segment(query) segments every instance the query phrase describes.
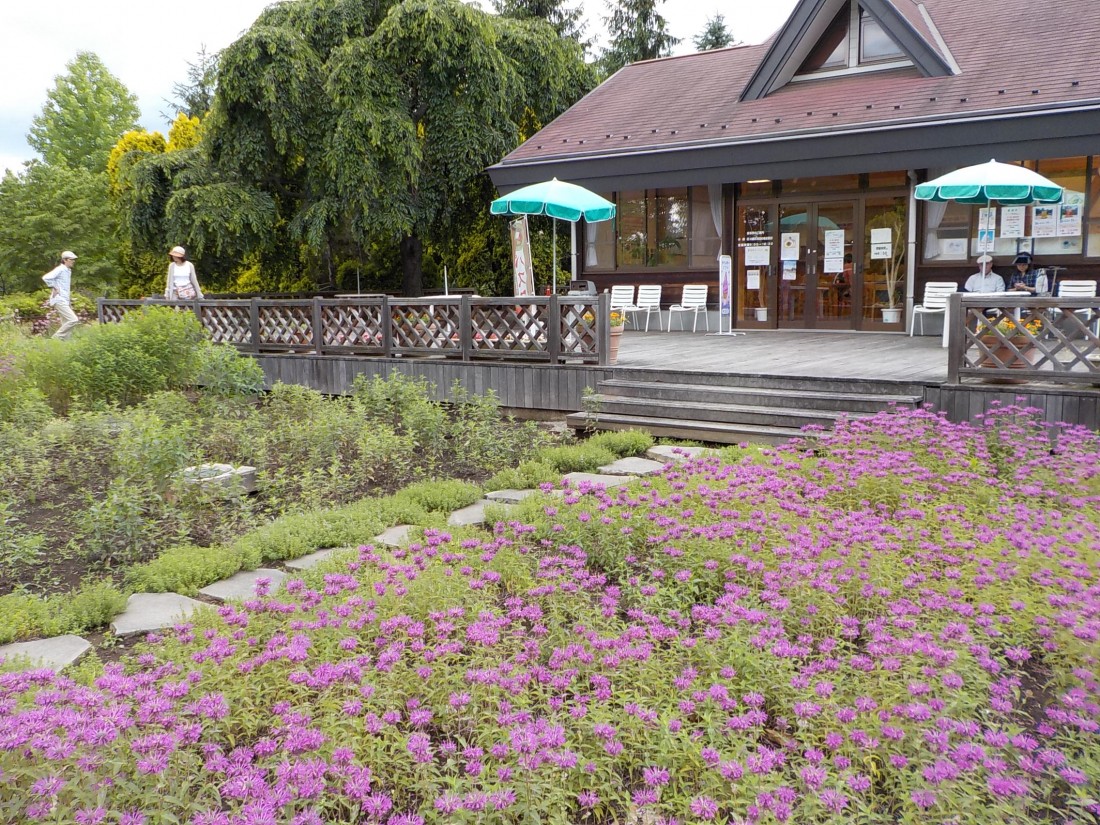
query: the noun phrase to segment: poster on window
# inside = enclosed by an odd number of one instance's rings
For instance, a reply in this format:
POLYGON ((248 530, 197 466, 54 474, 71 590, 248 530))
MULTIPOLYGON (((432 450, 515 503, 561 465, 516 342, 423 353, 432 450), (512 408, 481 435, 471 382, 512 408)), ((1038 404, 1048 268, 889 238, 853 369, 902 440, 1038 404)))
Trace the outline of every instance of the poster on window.
POLYGON ((1081 235, 1081 215, 1080 204, 1076 203, 1063 203, 1059 205, 1057 236, 1062 237, 1078 236, 1081 235))
POLYGON ((995 230, 996 226, 996 217, 997 209, 993 207, 984 207, 978 209, 978 227, 979 231, 984 230, 995 230))
POLYGON ((1024 237, 1024 226, 1026 210, 1026 206, 1006 206, 1001 209, 1000 237, 1004 238, 1015 239, 1024 237))
POLYGON ((1036 238, 1043 238, 1056 237, 1058 220, 1055 206, 1050 205, 1037 205, 1032 208, 1032 236, 1036 238))
POLYGON ((746 271, 746 290, 759 290, 761 281, 760 278, 760 269, 750 269, 746 271))
POLYGON ((842 228, 837 230, 826 230, 824 233, 825 240, 824 245, 824 254, 826 259, 834 258, 838 257, 842 258, 844 253, 845 232, 842 228))
POLYGON ((844 261, 843 256, 826 256, 824 260, 824 273, 838 273, 843 271, 844 267, 844 261))
POLYGON ((782 273, 781 277, 783 281, 793 281, 797 279, 797 261, 784 261, 782 265, 782 273))
POLYGON ((770 263, 770 255, 771 247, 761 245, 745 246, 745 262, 746 266, 768 266, 770 263))
POLYGON ((786 261, 797 261, 800 256, 800 235, 796 232, 791 233, 781 233, 781 260, 786 261))
POLYGON ((534 295, 534 286, 531 253, 527 217, 523 216, 510 222, 510 233, 512 245, 512 253, 515 297, 529 297, 534 295))
POLYGON ((976 247, 977 251, 991 253, 995 251, 995 234, 993 229, 979 229, 976 247))
POLYGON ((872 228, 870 233, 871 247, 871 259, 888 259, 892 257, 892 229, 888 227, 882 228, 872 228))

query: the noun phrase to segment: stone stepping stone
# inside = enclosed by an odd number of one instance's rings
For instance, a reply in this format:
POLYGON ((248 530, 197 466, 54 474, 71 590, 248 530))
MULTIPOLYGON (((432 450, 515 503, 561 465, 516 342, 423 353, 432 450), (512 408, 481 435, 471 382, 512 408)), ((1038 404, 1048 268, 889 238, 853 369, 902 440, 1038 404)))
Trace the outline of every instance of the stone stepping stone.
POLYGON ((91 643, 79 636, 71 634, 28 642, 14 643, 0 647, 0 658, 9 661, 26 658, 31 668, 48 668, 55 671, 60 671, 65 667, 76 662, 92 648, 91 643))
POLYGON ((163 593, 159 594, 134 594, 128 600, 126 610, 109 625, 116 636, 124 636, 149 632, 172 626, 189 618, 196 609, 205 606, 202 602, 174 593, 163 593))
POLYGON ((399 525, 388 529, 374 538, 373 541, 391 547, 398 548, 407 546, 410 532, 415 528, 411 525, 399 525))
POLYGON ((681 463, 699 456, 710 451, 706 448, 686 446, 680 447, 665 445, 650 447, 646 454, 648 458, 666 463, 670 462, 681 463))
POLYGON ((525 498, 539 492, 538 490, 530 489, 519 490, 515 489, 506 489, 486 493, 486 499, 496 503, 517 504, 525 498))
POLYGON ((209 585, 199 590, 200 594, 221 602, 250 599, 256 597, 256 585, 259 579, 266 578, 270 581, 269 592, 276 590, 287 577, 286 573, 280 570, 259 568, 254 570, 240 572, 229 578, 209 585))
POLYGON ((311 569, 328 560, 337 554, 349 551, 354 551, 358 554, 358 546, 344 546, 346 547, 330 548, 325 549, 294 559, 288 560, 284 563, 286 567, 296 570, 306 570, 311 569))
POLYGON ((623 485, 636 480, 638 476, 626 475, 616 475, 575 472, 567 474, 563 477, 563 482, 568 481, 571 488, 575 489, 585 482, 595 485, 601 485, 607 488, 623 485))
POLYGON ((666 463, 639 457, 627 457, 619 459, 612 463, 598 468, 601 473, 612 475, 634 475, 639 476, 652 475, 662 471, 666 463))
POLYGON ((448 519, 448 525, 453 526, 467 526, 483 524, 485 520, 485 509, 488 505, 509 507, 503 502, 484 499, 476 503, 452 512, 448 519))

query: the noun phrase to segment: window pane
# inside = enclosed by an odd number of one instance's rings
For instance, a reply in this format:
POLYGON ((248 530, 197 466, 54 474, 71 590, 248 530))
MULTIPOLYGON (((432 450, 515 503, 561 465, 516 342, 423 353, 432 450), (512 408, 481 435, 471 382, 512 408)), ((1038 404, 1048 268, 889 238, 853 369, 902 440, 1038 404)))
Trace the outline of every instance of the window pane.
POLYGON ((970 232, 971 207, 951 202, 942 203, 926 202, 923 206, 924 223, 921 228, 924 260, 937 262, 964 261, 968 256, 968 239, 970 232))
POLYGON ((650 265, 659 266, 687 266, 688 248, 687 248, 689 207, 686 187, 678 189, 657 190, 654 201, 655 209, 655 235, 650 265))
MULTIPOLYGON (((596 223, 585 223, 584 228, 584 241, 585 245, 584 266, 585 271, 599 271, 612 270, 615 263, 614 259, 615 237, 613 220, 596 223)), ((606 198, 611 199, 611 195, 603 194, 606 198)))
POLYGON ((824 69, 841 68, 848 66, 848 43, 850 24, 850 6, 845 3, 801 66, 796 74, 804 74, 824 69))
POLYGON ((849 175, 841 175, 785 179, 781 183, 781 191, 783 195, 810 193, 823 193, 855 191, 859 189, 859 177, 856 173, 849 175))
POLYGON ((711 187, 699 186, 691 188, 691 254, 690 267, 695 268, 716 268, 720 246, 720 231, 722 215, 721 185, 716 185, 711 187))
POLYGON ((864 286, 863 301, 863 318, 873 321, 882 321, 882 309, 903 307, 905 302, 907 234, 907 197, 887 198, 879 196, 867 198, 865 208, 863 279, 864 286), (871 234, 873 229, 889 229, 891 241, 889 258, 875 258, 872 253, 871 234))
MULTIPOLYGON (((1038 173, 1064 187, 1063 202, 1053 206, 1053 213, 1056 225, 1054 237, 1035 237, 1034 252, 1038 265, 1042 265, 1042 257, 1081 254, 1083 250, 1082 223, 1084 204, 1086 158, 1082 157, 1042 160, 1038 164, 1038 173)), ((1035 207, 1029 207, 1028 214, 1034 219, 1035 207)), ((1032 226, 1032 235, 1039 234, 1032 226)))
POLYGON ((867 62, 892 58, 899 58, 904 56, 903 52, 875 20, 868 15, 866 11, 860 10, 860 62, 867 62))
POLYGON ((630 267, 645 266, 647 258, 646 203, 645 191, 621 192, 617 212, 618 234, 618 263, 620 267, 630 267))
POLYGON ((1092 158, 1093 167, 1090 198, 1090 209, 1088 217, 1088 249, 1087 254, 1091 257, 1100 257, 1100 154, 1092 158))

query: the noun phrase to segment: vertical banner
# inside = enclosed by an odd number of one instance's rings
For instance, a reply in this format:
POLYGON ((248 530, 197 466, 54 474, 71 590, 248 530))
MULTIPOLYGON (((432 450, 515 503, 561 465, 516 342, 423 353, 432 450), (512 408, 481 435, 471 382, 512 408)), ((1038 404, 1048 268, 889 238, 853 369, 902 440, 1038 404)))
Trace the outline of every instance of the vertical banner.
POLYGON ((525 215, 510 222, 510 232, 512 247, 512 254, 515 297, 529 297, 534 296, 534 284, 527 216, 525 215))
POLYGON ((720 255, 718 259, 719 265, 719 285, 720 307, 720 317, 724 318, 731 315, 732 309, 731 295, 732 291, 732 258, 728 255, 720 255))

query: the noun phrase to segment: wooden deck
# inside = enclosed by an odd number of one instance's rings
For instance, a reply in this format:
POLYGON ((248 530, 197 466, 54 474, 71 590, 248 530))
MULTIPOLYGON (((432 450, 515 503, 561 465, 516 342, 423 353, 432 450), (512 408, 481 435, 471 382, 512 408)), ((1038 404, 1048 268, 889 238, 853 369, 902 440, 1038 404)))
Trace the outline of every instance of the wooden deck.
POLYGON ((941 383, 947 380, 947 350, 942 348, 939 336, 913 337, 891 333, 830 332, 822 331, 749 331, 742 335, 724 336, 685 332, 627 332, 623 335, 616 367, 629 369, 866 380, 897 381, 909 383, 941 383))

